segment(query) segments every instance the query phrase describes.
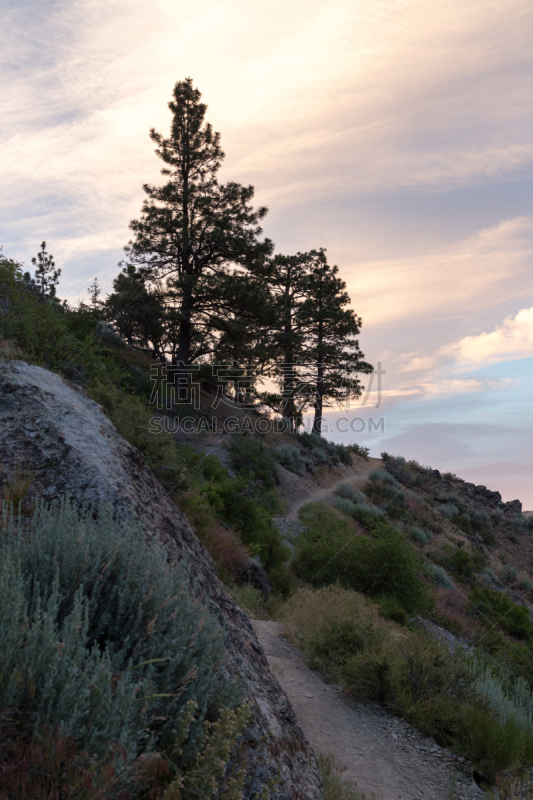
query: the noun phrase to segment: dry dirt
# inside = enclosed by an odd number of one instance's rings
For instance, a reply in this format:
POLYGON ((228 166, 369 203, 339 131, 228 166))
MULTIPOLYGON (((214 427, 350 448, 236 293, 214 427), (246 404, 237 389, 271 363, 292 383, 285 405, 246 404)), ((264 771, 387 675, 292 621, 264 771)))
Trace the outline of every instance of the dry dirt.
MULTIPOLYGON (((285 497, 289 509, 284 513, 284 518, 298 519, 298 512, 302 505, 312 502, 318 502, 333 497, 336 485, 340 482, 346 482, 357 489, 361 489, 367 481, 371 470, 381 468, 383 463, 381 459, 375 458, 364 459, 360 457, 353 457, 353 468, 325 470, 323 476, 319 476, 320 486, 315 478, 306 485, 296 487, 290 493, 285 490, 285 497)), ((287 487, 287 482, 283 480, 283 486, 287 487)))
POLYGON ((320 675, 307 667, 298 651, 292 647, 282 635, 282 625, 273 621, 254 620, 253 624, 270 666, 287 694, 298 721, 315 753, 333 753, 345 770, 342 777, 370 798, 374 795, 385 800, 443 800, 482 797, 483 793, 456 757, 424 737, 404 721, 393 717, 378 705, 357 703, 346 696, 338 686, 326 683, 320 675))

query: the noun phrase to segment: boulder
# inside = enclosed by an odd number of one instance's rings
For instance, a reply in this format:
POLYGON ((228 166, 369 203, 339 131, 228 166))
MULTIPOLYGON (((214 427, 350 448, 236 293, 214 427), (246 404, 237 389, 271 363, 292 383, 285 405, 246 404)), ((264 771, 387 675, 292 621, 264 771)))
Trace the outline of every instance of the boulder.
POLYGON ((247 766, 245 797, 251 800, 270 780, 276 784, 268 796, 280 800, 324 800, 314 755, 298 724, 286 695, 270 671, 265 656, 247 616, 236 604, 216 575, 210 556, 200 543, 187 519, 174 504, 150 471, 142 454, 123 439, 99 406, 78 387, 42 368, 15 361, 0 364, 0 488, 20 470, 34 475, 28 496, 52 500, 67 492, 81 507, 99 500, 111 503, 118 514, 142 520, 147 541, 158 541, 163 544, 170 559, 186 559, 191 583, 205 599, 225 631, 228 668, 233 675, 244 679, 253 711, 253 721, 246 737, 245 755, 247 766))
POLYGON ((518 499, 514 499, 516 500, 509 501, 504 504, 504 512, 511 514, 522 514, 522 503, 518 499))

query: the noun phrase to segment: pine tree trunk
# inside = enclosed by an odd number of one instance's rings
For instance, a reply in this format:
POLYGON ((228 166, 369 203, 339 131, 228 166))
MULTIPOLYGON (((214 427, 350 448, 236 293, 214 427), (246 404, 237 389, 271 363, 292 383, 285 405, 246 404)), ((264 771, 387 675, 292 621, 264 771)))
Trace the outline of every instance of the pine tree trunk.
POLYGON ((185 287, 182 299, 180 312, 181 318, 179 323, 178 340, 178 345, 177 362, 189 366, 191 354, 191 341, 192 325, 191 321, 192 303, 192 293, 190 287, 185 287))
POLYGON ((295 405, 293 397, 291 395, 294 388, 294 366, 293 361, 294 357, 293 344, 292 313, 291 282, 291 275, 288 271, 287 282, 285 292, 285 298, 286 307, 285 311, 284 346, 283 383, 283 394, 282 413, 283 419, 287 421, 288 429, 292 432, 294 428, 295 405))
POLYGON ((315 412, 313 424, 313 433, 321 436, 321 429, 323 413, 323 377, 324 371, 322 362, 318 362, 317 367, 317 374, 316 393, 314 405, 314 410, 315 412))
MULTIPOLYGON (((315 413, 313 424, 313 433, 321 436, 321 429, 323 413, 323 388, 324 374, 323 351, 323 343, 324 339, 323 322, 320 320, 317 333, 317 358, 316 367, 317 371, 316 388, 316 393, 314 405, 315 413)), ((322 303, 319 301, 319 312, 322 312, 322 303)))

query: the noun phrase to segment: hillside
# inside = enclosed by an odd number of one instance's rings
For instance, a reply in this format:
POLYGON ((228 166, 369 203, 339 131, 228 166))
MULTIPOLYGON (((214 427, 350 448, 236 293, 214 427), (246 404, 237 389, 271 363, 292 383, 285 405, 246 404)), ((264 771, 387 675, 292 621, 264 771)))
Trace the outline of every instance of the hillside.
MULTIPOLYGON (((416 745, 419 772, 434 783, 438 758, 463 766, 455 797, 497 788, 501 797, 527 797, 533 760, 533 658, 531 521, 517 500, 504 504, 498 493, 394 455, 371 460, 363 447, 334 445, 318 435, 274 430, 277 415, 259 405, 249 410, 236 403, 232 387, 214 380, 212 370, 198 370, 198 381, 187 380, 187 390, 199 388, 198 403, 175 401, 158 408, 154 396, 164 388, 163 367, 147 354, 127 345, 93 308, 68 309, 29 290, 16 265, 0 261, 1 319, 0 487, 3 503, 2 571, 5 635, 1 658, 14 667, 0 672, 1 711, 0 752, 13 800, 25 798, 18 776, 22 768, 36 800, 57 789, 83 798, 79 782, 90 778, 92 797, 105 800, 168 796, 169 787, 184 800, 203 798, 355 798, 319 745, 315 754, 253 631, 249 617, 265 623, 289 640, 291 669, 314 669, 308 680, 338 685, 342 703, 357 703, 356 719, 370 727, 382 746, 388 729, 402 731, 416 745), (84 707, 67 702, 83 689, 88 699, 84 707), (58 772, 61 752, 68 752, 69 769, 58 772), (72 669, 50 687, 72 659, 72 669), (430 747, 429 766, 418 759, 430 747), (29 646, 42 635, 46 648, 29 646)), ((385 781, 390 798, 410 777, 395 785, 392 767, 385 781)))

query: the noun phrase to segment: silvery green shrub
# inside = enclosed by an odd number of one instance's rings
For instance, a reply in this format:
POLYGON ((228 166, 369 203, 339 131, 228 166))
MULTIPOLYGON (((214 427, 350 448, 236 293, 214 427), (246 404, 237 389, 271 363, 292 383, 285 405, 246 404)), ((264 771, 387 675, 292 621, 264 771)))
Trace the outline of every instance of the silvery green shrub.
POLYGON ((451 519, 459 513, 459 509, 454 503, 449 502, 444 504, 439 507, 439 511, 445 516, 449 519, 451 519))
POLYGON ((275 453, 276 457, 281 464, 288 470, 300 475, 304 475, 306 471, 313 468, 313 462, 310 458, 303 456, 298 448, 289 444, 276 446, 275 453))
POLYGON ((353 513, 354 518, 360 521, 364 524, 365 518, 368 519, 386 518, 386 513, 382 509, 372 505, 357 504, 353 513))
POLYGON ((459 501, 458 494, 454 493, 441 492, 437 494, 436 498, 439 502, 444 503, 448 503, 457 504, 459 501))
POLYGON ((410 529, 411 534, 416 541, 421 544, 424 545, 428 543, 428 538, 426 533, 422 529, 417 526, 412 526, 410 529))
POLYGON ((494 571, 489 567, 487 565, 481 574, 481 576, 487 583, 491 583, 494 581, 495 577, 494 571))
POLYGON ((469 513, 470 517, 473 521, 484 523, 490 523, 490 515, 485 511, 477 509, 471 509, 469 513))
POLYGON ((441 588, 450 589, 454 589, 454 584, 452 580, 449 576, 444 568, 440 566, 433 565, 431 571, 436 585, 441 588))
POLYGON ((374 469, 369 474, 369 479, 372 481, 378 481, 389 484, 393 486, 398 486, 396 479, 386 470, 374 469))
POLYGON ((35 724, 59 728, 89 753, 101 754, 109 742, 121 742, 131 759, 154 746, 163 750, 180 713, 191 699, 197 709, 182 756, 184 763, 194 752, 206 716, 212 719, 223 705, 231 705, 239 695, 223 673, 223 640, 217 624, 200 602, 192 598, 184 565, 169 564, 162 549, 144 542, 137 522, 115 520, 111 508, 103 506, 81 515, 67 499, 49 510, 40 505, 29 522, 5 519, 0 544, 0 709, 14 709, 35 724))
POLYGON ((350 500, 344 497, 337 497, 334 504, 337 509, 342 512, 351 515, 355 512, 356 508, 356 504, 350 500))
POLYGON ((338 496, 350 500, 354 503, 359 504, 365 504, 367 501, 365 495, 361 492, 356 489, 346 482, 342 482, 337 485, 335 491, 338 496))
POLYGON ((505 583, 511 583, 516 581, 518 577, 517 570, 512 567, 506 564, 502 569, 500 575, 501 580, 505 583))

